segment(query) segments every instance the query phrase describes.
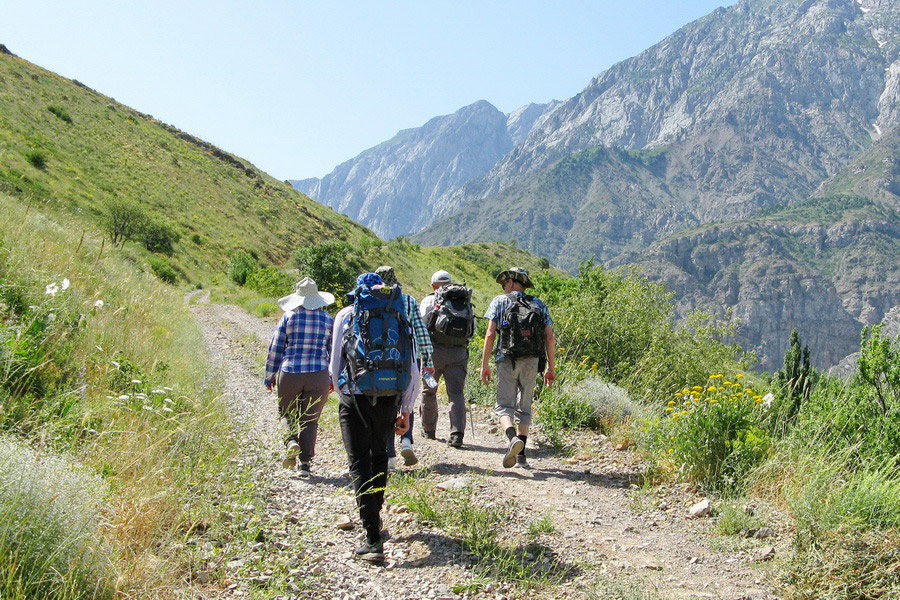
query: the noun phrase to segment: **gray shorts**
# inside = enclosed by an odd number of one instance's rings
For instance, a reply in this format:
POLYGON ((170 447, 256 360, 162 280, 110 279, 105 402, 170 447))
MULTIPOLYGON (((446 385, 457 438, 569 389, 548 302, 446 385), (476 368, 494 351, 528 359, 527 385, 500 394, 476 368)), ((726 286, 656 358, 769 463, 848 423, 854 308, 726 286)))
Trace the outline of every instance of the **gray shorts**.
POLYGON ((509 416, 518 424, 531 425, 531 414, 533 396, 538 372, 538 357, 520 358, 515 361, 515 369, 507 359, 496 363, 497 381, 497 400, 495 412, 498 416, 509 416))

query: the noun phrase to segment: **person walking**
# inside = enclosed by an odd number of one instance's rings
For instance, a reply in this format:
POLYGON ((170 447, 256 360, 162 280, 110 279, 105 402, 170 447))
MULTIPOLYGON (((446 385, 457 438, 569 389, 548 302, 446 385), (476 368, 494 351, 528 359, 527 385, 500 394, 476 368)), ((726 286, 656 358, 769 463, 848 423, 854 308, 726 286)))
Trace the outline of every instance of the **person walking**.
POLYGON ((289 433, 285 441, 286 455, 282 462, 283 468, 292 469, 296 466, 298 454, 300 462, 299 475, 305 479, 311 476, 310 464, 314 456, 319 419, 330 389, 329 365, 332 342, 333 318, 323 308, 334 303, 334 295, 318 291, 316 282, 307 276, 296 284, 293 293, 277 301, 284 312, 276 328, 267 355, 264 384, 271 391, 277 388, 279 415, 287 420, 289 433))
MULTIPOLYGON (((448 443, 451 447, 462 448, 466 424, 466 409, 464 392, 469 354, 468 343, 474 332, 475 317, 471 302, 471 291, 466 286, 452 283, 451 275, 446 270, 438 270, 431 276, 433 293, 423 298, 420 308, 422 316, 430 334, 433 347, 434 379, 439 382, 444 377, 448 397, 450 429, 448 443)), ((423 431, 426 438, 435 439, 438 417, 437 388, 436 384, 434 388, 424 387, 420 412, 423 431)))
MULTIPOLYGON (((434 375, 433 350, 430 336, 420 313, 419 305, 414 297, 401 292, 407 317, 412 325, 414 336, 421 362, 421 371, 434 375)), ((401 435, 401 447, 400 454, 405 466, 413 466, 418 463, 418 459, 413 449, 413 416, 411 413, 409 429, 401 435)), ((375 273, 381 277, 385 285, 400 286, 393 267, 385 265, 377 268, 375 273)), ((393 435, 388 443, 389 470, 395 470, 396 452, 395 441, 393 435)))
POLYGON ((555 340, 550 312, 542 301, 525 293, 526 289, 534 287, 525 268, 512 267, 498 274, 496 280, 503 288, 504 293, 495 297, 490 304, 485 315, 489 323, 484 343, 481 375, 483 383, 487 386, 491 377, 489 358, 494 349, 494 343, 499 334, 495 355, 497 374, 497 397, 495 411, 508 439, 508 444, 502 463, 506 469, 514 466, 528 468, 525 449, 532 412, 532 401, 537 377, 542 371, 545 385, 551 386, 555 379, 555 340))
POLYGON ((331 355, 330 372, 340 397, 338 412, 340 427, 365 538, 355 551, 356 556, 366 561, 379 562, 384 560, 381 514, 387 477, 387 445, 393 434, 402 434, 409 428, 409 418, 419 391, 418 359, 412 332, 400 299, 394 288, 382 285, 382 279, 375 273, 364 273, 357 278, 356 288, 348 297, 352 302, 335 315, 331 355))

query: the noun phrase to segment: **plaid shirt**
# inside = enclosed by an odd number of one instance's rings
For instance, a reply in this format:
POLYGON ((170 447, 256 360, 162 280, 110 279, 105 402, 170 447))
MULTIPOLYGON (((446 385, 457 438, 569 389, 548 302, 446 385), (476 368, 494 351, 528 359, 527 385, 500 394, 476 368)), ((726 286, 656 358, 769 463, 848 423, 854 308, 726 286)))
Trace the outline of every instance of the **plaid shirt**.
POLYGON ((431 338, 419 309, 418 303, 414 298, 404 292, 403 296, 407 316, 412 325, 414 336, 422 362, 422 367, 433 367, 432 359, 433 349, 431 338))
POLYGON ((297 373, 307 373, 327 370, 329 365, 333 325, 334 321, 332 316, 322 309, 309 310, 299 306, 295 311, 284 313, 280 320, 270 345, 266 365, 265 382, 268 386, 278 372, 297 373))

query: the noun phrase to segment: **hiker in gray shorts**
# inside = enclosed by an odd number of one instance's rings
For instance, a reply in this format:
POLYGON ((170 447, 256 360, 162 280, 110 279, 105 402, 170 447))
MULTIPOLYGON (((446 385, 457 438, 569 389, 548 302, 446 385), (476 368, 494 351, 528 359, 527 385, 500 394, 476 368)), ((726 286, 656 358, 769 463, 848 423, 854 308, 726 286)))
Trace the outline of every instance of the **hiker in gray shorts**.
POLYGON ((534 287, 525 269, 513 267, 498 274, 496 281, 503 286, 504 294, 494 297, 485 315, 489 322, 484 344, 481 375, 483 383, 488 385, 491 375, 489 360, 499 333, 495 355, 497 372, 497 398, 495 411, 509 441, 502 463, 506 469, 513 466, 529 468, 524 451, 532 415, 532 401, 537 377, 547 363, 543 381, 548 387, 555 381, 555 340, 550 313, 543 301, 525 294, 525 289, 534 287))
MULTIPOLYGON (((453 338, 434 331, 433 314, 435 308, 436 292, 424 297, 420 305, 423 320, 429 328, 433 346, 434 377, 438 381, 444 377, 449 403, 450 434, 447 441, 450 446, 458 448, 462 446, 466 423, 466 411, 464 391, 469 354, 467 337, 453 338)), ((435 440, 438 416, 437 388, 430 388, 423 386, 422 403, 420 407, 421 421, 425 437, 435 440)), ((432 288, 437 292, 444 286, 452 283, 452 279, 448 271, 440 270, 433 274, 431 280, 432 288)), ((472 327, 474 327, 474 313, 470 313, 472 318, 472 327)), ((471 311, 471 302, 467 306, 471 311)))

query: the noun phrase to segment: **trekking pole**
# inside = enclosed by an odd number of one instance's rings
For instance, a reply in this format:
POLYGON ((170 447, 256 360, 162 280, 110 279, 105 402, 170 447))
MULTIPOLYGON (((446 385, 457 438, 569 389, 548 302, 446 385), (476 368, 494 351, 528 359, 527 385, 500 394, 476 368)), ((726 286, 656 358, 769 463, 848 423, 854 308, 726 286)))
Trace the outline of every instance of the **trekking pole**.
POLYGON ((464 383, 465 388, 464 391, 464 400, 466 403, 466 408, 468 413, 472 434, 472 440, 474 440, 475 436, 474 420, 472 411, 471 406, 471 397, 467 398, 466 392, 468 391, 468 369, 466 379, 464 383))

